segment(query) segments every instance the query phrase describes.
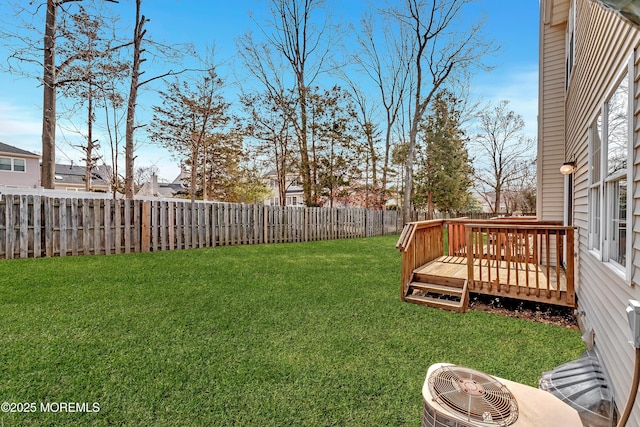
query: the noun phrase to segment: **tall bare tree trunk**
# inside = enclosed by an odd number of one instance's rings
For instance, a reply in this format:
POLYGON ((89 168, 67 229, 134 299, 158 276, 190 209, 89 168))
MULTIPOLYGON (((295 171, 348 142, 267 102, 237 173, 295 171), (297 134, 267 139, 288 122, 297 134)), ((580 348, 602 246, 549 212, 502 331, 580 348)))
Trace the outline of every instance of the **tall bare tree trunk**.
POLYGON ((41 185, 46 189, 55 189, 55 140, 56 118, 56 77, 55 54, 57 2, 53 0, 48 0, 47 5, 46 22, 44 40, 44 64, 43 87, 43 111, 42 134, 42 156, 41 185))
POLYGON ((125 147, 125 197, 132 200, 134 196, 134 143, 135 121, 135 113, 139 84, 141 57, 141 44, 146 32, 143 28, 146 18, 140 14, 141 6, 141 0, 136 0, 136 22, 134 30, 133 46, 134 44, 132 75, 128 102, 126 124, 125 147))
POLYGON ((307 139, 307 97, 306 99, 307 89, 304 80, 304 70, 298 76, 298 89, 300 100, 300 133, 299 138, 301 162, 300 166, 303 188, 303 195, 306 206, 311 206, 316 203, 316 195, 312 193, 311 166, 309 160, 309 153, 307 139))
POLYGON ((422 117, 421 111, 419 114, 421 96, 419 88, 420 80, 420 74, 418 71, 418 83, 416 95, 416 110, 412 119, 412 123, 409 133, 409 144, 407 158, 405 164, 405 180, 403 206, 403 223, 406 224, 411 221, 412 205, 411 200, 413 189, 413 168, 418 130, 420 121, 422 117))
MULTIPOLYGON (((192 144, 191 159, 190 182, 190 199, 192 203, 196 201, 197 177, 197 156, 198 148, 196 144, 192 144)), ((207 191, 204 188, 203 191, 207 191)))
POLYGON ((92 183, 92 171, 94 164, 93 153, 94 143, 92 134, 93 114, 93 86, 91 82, 89 82, 88 95, 88 120, 86 156, 85 167, 85 191, 91 191, 92 183))

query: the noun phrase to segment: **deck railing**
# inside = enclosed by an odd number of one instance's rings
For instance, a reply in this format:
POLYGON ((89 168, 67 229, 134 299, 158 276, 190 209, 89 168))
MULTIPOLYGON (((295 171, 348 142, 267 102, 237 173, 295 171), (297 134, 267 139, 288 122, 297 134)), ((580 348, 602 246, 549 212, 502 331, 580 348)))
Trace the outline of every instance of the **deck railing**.
POLYGON ((442 256, 461 257, 467 258, 469 289, 484 293, 509 296, 517 298, 524 293, 530 299, 548 300, 552 298, 559 300, 564 298, 563 305, 575 305, 574 274, 574 228, 561 226, 555 221, 536 221, 531 218, 515 218, 491 220, 462 219, 424 221, 406 224, 397 245, 402 253, 402 296, 406 291, 411 281, 414 270, 442 256))
POLYGON ((514 294, 516 297, 521 294, 549 299, 554 298, 559 301, 564 297, 566 304, 573 305, 575 301, 574 276, 574 228, 540 223, 520 224, 466 224, 465 228, 468 277, 470 290, 483 289, 489 293, 514 294))
POLYGON ((401 235, 396 246, 402 253, 402 277, 401 296, 404 297, 408 286, 411 280, 414 269, 415 269, 442 256, 444 252, 444 220, 432 220, 409 223, 403 228, 401 235))

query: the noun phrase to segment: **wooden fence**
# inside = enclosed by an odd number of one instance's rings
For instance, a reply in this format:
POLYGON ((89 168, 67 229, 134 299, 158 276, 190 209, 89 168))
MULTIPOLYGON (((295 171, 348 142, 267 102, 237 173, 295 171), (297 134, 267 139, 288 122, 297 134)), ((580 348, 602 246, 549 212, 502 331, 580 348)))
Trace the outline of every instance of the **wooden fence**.
POLYGON ((0 200, 0 259, 148 252, 229 245, 296 242, 376 236, 399 233, 402 227, 397 211, 375 211, 358 208, 308 208, 182 201, 117 200, 98 198, 51 197, 36 195, 1 195, 0 200))

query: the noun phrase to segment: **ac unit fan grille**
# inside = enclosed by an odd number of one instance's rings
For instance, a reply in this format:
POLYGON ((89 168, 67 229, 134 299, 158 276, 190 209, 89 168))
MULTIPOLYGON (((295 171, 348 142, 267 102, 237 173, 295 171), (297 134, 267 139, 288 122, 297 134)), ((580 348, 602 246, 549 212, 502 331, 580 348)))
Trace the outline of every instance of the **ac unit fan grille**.
POLYGON ((441 367, 434 371, 428 379, 428 384, 431 394, 435 401, 467 420, 473 422, 478 422, 488 426, 508 426, 514 423, 518 417, 518 405, 514 397, 506 387, 494 378, 486 374, 471 369, 450 365, 441 367))

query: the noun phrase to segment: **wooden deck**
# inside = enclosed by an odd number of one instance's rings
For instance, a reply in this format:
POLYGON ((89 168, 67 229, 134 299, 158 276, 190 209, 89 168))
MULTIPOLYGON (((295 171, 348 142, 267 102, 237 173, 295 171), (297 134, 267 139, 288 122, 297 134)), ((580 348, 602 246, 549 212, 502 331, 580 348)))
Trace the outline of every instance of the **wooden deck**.
MULTIPOLYGON (((500 260, 474 259, 474 274, 475 282, 469 286, 469 292, 474 293, 502 296, 541 302, 564 305, 564 296, 567 290, 566 274, 563 269, 521 262, 511 262, 509 269, 506 261, 500 260)), ((421 276, 428 280, 439 282, 443 280, 464 282, 468 277, 467 257, 443 256, 414 270, 415 276, 421 276)))
POLYGON ((443 300, 449 303, 452 298, 459 304, 455 307, 442 307, 459 311, 466 311, 467 293, 484 294, 564 306, 575 307, 574 262, 574 228, 553 223, 515 219, 508 221, 434 220, 407 224, 396 245, 403 255, 402 267, 401 298, 406 301, 426 305, 441 306, 443 300), (460 289, 464 289, 462 297, 458 297, 460 289))

